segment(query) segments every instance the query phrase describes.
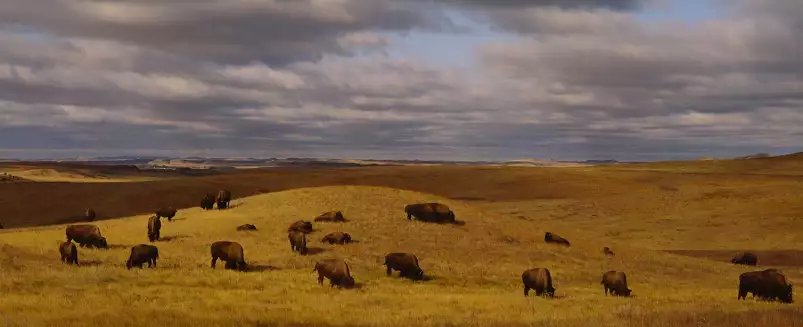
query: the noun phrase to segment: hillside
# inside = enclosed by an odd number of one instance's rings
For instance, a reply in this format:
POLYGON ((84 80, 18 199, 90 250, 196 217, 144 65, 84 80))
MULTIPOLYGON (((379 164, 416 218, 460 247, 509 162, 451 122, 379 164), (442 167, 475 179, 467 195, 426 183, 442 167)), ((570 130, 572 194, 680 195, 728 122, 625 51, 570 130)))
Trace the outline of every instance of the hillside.
MULTIPOLYGON (((686 326, 703 324, 713 326, 793 326, 803 314, 799 306, 735 300, 737 275, 751 268, 669 254, 593 237, 594 233, 583 229, 553 229, 573 242, 570 249, 543 244, 547 222, 491 212, 468 202, 408 191, 376 187, 334 186, 283 191, 235 200, 233 210, 204 212, 196 207, 180 210, 174 222, 163 221, 162 235, 166 240, 158 243, 161 258, 155 270, 127 270, 123 267, 131 245, 146 243, 146 215, 96 222, 112 245, 112 250, 79 250, 82 268, 59 264, 56 243, 64 238, 64 225, 0 231, 0 267, 5 273, 1 283, 0 312, 10 326, 274 326, 502 326, 686 326), (303 258, 290 252, 286 236, 287 224, 332 209, 340 209, 350 221, 343 224, 317 224, 309 242, 314 254, 303 258), (254 271, 241 273, 209 269, 208 245, 217 240, 241 241, 254 271), (334 257, 347 260, 360 287, 349 291, 318 286, 311 270, 315 260, 334 257), (464 225, 438 225, 407 221, 401 212, 404 204, 421 201, 441 201, 450 205, 464 225), (406 251, 418 254, 422 268, 433 279, 420 283, 385 277, 381 257, 391 251, 406 251), (523 298, 519 279, 522 270, 537 266, 551 269, 557 290, 556 299, 523 298), (636 297, 629 299, 605 297, 598 277, 608 268, 627 271, 629 283, 636 297), (318 242, 325 233, 338 230, 350 232, 359 243, 342 246, 323 245, 318 242), (255 223, 257 232, 235 232, 235 225, 255 223), (617 256, 604 258, 600 248, 611 244, 617 256)), ((794 283, 803 276, 799 267, 782 268, 794 283)), ((723 234, 731 232, 730 226, 723 226, 723 234)), ((508 203, 510 211, 519 208, 508 203)))

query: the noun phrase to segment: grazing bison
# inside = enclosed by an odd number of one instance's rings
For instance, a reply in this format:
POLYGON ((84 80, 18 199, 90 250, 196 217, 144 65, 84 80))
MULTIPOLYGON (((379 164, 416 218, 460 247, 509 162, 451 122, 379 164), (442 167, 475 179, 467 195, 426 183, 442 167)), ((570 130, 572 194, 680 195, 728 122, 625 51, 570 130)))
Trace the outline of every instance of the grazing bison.
POLYGON ((236 229, 238 231, 254 231, 258 229, 252 224, 242 224, 244 225, 237 226, 236 229))
POLYGON ((299 253, 302 255, 306 255, 308 251, 306 243, 306 234, 302 232, 298 231, 288 231, 288 238, 291 246, 291 250, 299 253))
POLYGON ((144 263, 148 263, 148 268, 151 268, 155 266, 158 258, 158 249, 156 246, 145 244, 140 244, 132 247, 129 258, 126 263, 127 270, 135 266, 141 268, 144 263))
POLYGON ((175 208, 171 207, 163 207, 156 211, 155 212, 156 217, 160 217, 158 218, 164 217, 168 219, 168 221, 172 221, 173 217, 175 217, 177 211, 175 208))
POLYGON ((150 242, 154 242, 155 241, 160 240, 161 221, 158 215, 157 216, 153 216, 149 218, 148 225, 148 238, 150 242))
POLYGON ((757 257, 755 254, 748 252, 744 252, 742 253, 738 253, 732 258, 731 262, 734 264, 738 264, 751 266, 755 266, 757 263, 757 257))
POLYGON ((96 212, 91 208, 86 208, 85 210, 84 217, 85 221, 86 221, 90 222, 95 220, 96 216, 96 212))
POLYGON ((348 264, 341 260, 335 259, 327 259, 316 262, 313 272, 318 272, 318 284, 323 285, 324 278, 328 278, 330 281, 330 287, 334 287, 336 285, 339 287, 344 287, 349 288, 355 286, 355 280, 350 274, 350 270, 348 264))
POLYGON ((298 231, 304 233, 312 233, 313 229, 312 224, 310 221, 306 221, 300 220, 291 224, 289 228, 288 227, 288 232, 293 231, 298 231))
POLYGON ((530 289, 535 290, 536 296, 540 296, 545 293, 550 297, 554 297, 555 290, 552 284, 552 279, 550 271, 545 268, 533 268, 523 272, 521 277, 524 287, 524 296, 527 297, 530 289))
POLYGON ((614 256, 614 252, 608 247, 604 247, 603 249, 603 253, 607 256, 614 256))
POLYGON ((320 215, 313 220, 316 222, 345 222, 345 218, 344 217, 340 211, 329 211, 331 212, 326 212, 320 215))
POLYGON ((244 259, 244 251, 242 246, 238 242, 224 241, 217 241, 210 246, 212 259, 210 267, 215 268, 217 260, 220 259, 225 262, 225 269, 231 269, 246 270, 247 265, 244 259))
POLYGON ((407 215, 408 220, 410 220, 414 217, 419 220, 430 222, 446 222, 455 223, 455 216, 452 210, 446 205, 439 203, 419 203, 417 204, 412 204, 406 205, 404 210, 407 215))
POLYGON ((82 247, 108 248, 108 246, 106 238, 102 236, 98 227, 90 224, 77 224, 73 225, 68 225, 65 230, 67 242, 74 240, 82 247))
POLYGON ((231 192, 227 190, 220 190, 217 195, 216 199, 217 205, 219 210, 225 209, 229 207, 231 198, 231 192))
POLYGON ((61 257, 61 263, 65 263, 78 265, 78 257, 77 248, 74 243, 67 241, 69 242, 64 242, 59 244, 59 250, 61 257))
POLYGON ((214 208, 215 200, 215 196, 211 194, 208 193, 202 198, 200 206, 203 210, 211 210, 214 208))
POLYGON ((546 232, 545 234, 544 241, 547 243, 552 243, 564 245, 568 247, 570 246, 570 242, 556 234, 550 233, 552 232, 546 232))
POLYGON ((343 232, 334 232, 327 234, 321 241, 322 243, 337 244, 343 244, 350 243, 352 240, 350 234, 343 232))
POLYGON ((604 287, 605 294, 608 296, 609 290, 611 295, 622 296, 630 296, 632 290, 627 287, 626 274, 623 272, 613 271, 609 271, 604 273, 600 282, 604 287))
POLYGON ((388 253, 385 258, 384 264, 386 267, 386 272, 387 276, 391 276, 393 270, 396 270, 400 272, 400 277, 406 277, 410 279, 420 280, 424 278, 424 271, 419 267, 418 259, 414 254, 404 253, 388 253))
POLYGON ((792 285, 787 282, 785 276, 779 271, 775 269, 769 269, 761 271, 747 272, 739 275, 739 289, 737 299, 745 299, 747 294, 750 293, 763 299, 771 301, 777 299, 784 303, 793 303, 792 285))

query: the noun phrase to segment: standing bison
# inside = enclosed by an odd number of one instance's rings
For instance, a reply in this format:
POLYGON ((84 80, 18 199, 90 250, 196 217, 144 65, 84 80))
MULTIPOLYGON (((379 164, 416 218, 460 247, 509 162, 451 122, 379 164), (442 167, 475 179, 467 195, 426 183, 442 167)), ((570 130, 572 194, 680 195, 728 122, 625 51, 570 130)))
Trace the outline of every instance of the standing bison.
POLYGON ((313 272, 318 272, 318 281, 319 285, 323 285, 324 278, 330 279, 330 287, 336 286, 349 288, 355 286, 355 280, 350 274, 350 270, 348 264, 341 260, 335 259, 327 259, 316 262, 313 272))
POLYGON ((418 259, 414 254, 404 253, 388 253, 385 258, 384 264, 386 267, 386 275, 390 277, 394 269, 400 272, 400 277, 405 277, 411 279, 420 280, 424 278, 424 271, 419 267, 418 259))
POLYGON ((552 279, 550 271, 545 268, 533 268, 523 272, 521 276, 524 287, 524 296, 527 297, 530 289, 535 290, 536 296, 541 296, 543 293, 553 298, 555 290, 552 284, 552 279))
POLYGON ((160 240, 160 236, 161 222, 159 216, 153 216, 149 218, 148 224, 147 229, 148 227, 148 233, 147 233, 149 241, 152 242, 160 240))
POLYGON ((340 211, 329 211, 331 212, 327 212, 323 213, 315 218, 314 219, 315 222, 345 222, 345 219, 343 215, 340 211))
POLYGON ((85 210, 84 217, 85 221, 91 222, 95 220, 96 216, 96 212, 91 208, 86 208, 85 210))
POLYGON ((744 252, 742 253, 738 253, 732 258, 731 262, 734 264, 738 264, 752 266, 756 266, 757 264, 757 257, 755 254, 748 252, 744 252))
POLYGON ((567 240, 556 234, 554 234, 550 232, 546 232, 545 234, 544 241, 547 243, 551 243, 563 245, 569 247, 571 243, 567 240))
POLYGON ((215 200, 215 196, 209 193, 208 193, 202 198, 200 206, 203 210, 211 210, 214 208, 215 200))
POLYGON ((145 244, 139 244, 131 248, 130 256, 126 263, 127 270, 135 267, 142 268, 143 264, 147 263, 149 268, 155 267, 157 262, 158 256, 158 249, 156 246, 145 244))
POLYGON ((78 257, 77 248, 74 243, 69 241, 65 242, 59 244, 59 250, 61 258, 61 263, 65 263, 78 265, 78 257))
POLYGON ((172 220, 175 216, 177 212, 178 211, 174 208, 170 207, 163 207, 156 211, 155 212, 155 216, 159 218, 163 217, 167 218, 168 221, 172 221, 172 220))
POLYGON ((439 203, 420 203, 416 204, 410 204, 405 206, 404 210, 408 220, 412 220, 412 216, 419 220, 429 222, 444 222, 455 223, 455 215, 451 209, 447 205, 439 203))
POLYGON ((90 224, 76 224, 74 225, 68 225, 65 231, 67 242, 75 240, 81 247, 91 247, 107 249, 108 247, 106 238, 102 236, 98 227, 90 224))
POLYGON ((603 274, 600 284, 604 285, 604 290, 607 297, 609 291, 611 295, 630 297, 631 291, 627 286, 626 274, 623 272, 609 271, 603 274))
POLYGON ((306 255, 308 252, 306 238, 305 233, 298 231, 288 231, 288 239, 290 243, 292 251, 297 252, 302 255, 306 255))
POLYGON ((217 260, 220 259, 225 262, 225 269, 229 269, 246 270, 247 265, 244 259, 244 252, 243 248, 239 243, 230 241, 217 241, 211 245, 210 250, 212 259, 211 266, 214 270, 217 260))
POLYGON ((763 299, 771 301, 777 299, 784 303, 793 303, 793 293, 792 285, 788 283, 784 275, 779 271, 775 269, 768 269, 761 271, 747 272, 739 275, 739 287, 737 299, 745 299, 747 294, 750 293, 763 299))
POLYGON ((323 243, 336 244, 344 244, 352 242, 352 238, 351 238, 350 234, 343 232, 332 232, 323 237, 324 238, 320 241, 323 243))
POLYGON ((230 204, 231 196, 231 192, 227 190, 220 190, 217 195, 216 200, 218 209, 221 210, 229 208, 230 204))
POLYGON ((313 229, 312 224, 310 221, 306 221, 300 220, 291 224, 288 229, 288 232, 294 231, 298 231, 307 234, 312 233, 313 229))

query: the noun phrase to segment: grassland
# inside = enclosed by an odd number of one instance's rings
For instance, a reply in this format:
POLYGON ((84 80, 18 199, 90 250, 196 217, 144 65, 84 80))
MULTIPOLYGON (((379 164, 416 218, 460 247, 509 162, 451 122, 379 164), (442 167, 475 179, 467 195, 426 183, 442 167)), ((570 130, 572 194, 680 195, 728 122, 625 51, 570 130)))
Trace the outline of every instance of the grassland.
POLYGON ((33 187, 39 183, 18 184, 51 197, 72 188, 101 203, 147 202, 158 196, 173 201, 198 197, 173 192, 177 190, 231 188, 240 196, 267 191, 279 191, 236 199, 231 210, 205 212, 189 204, 172 222, 163 221, 159 268, 127 271, 124 265, 130 246, 146 242, 147 214, 96 222, 112 245, 112 250, 79 250, 83 267, 64 266, 58 261, 57 242, 64 239, 64 225, 0 230, 0 291, 0 314, 8 326, 277 326, 669 326, 803 326, 803 310, 800 306, 735 300, 738 274, 755 269, 725 263, 732 250, 760 249, 759 265, 780 268, 793 283, 803 280, 803 262, 793 254, 803 249, 803 233, 799 233, 803 206, 803 180, 786 170, 777 174, 766 168, 761 175, 739 174, 737 170, 701 167, 694 173, 657 166, 651 168, 618 166, 604 168, 414 167, 290 170, 139 183, 68 185, 56 183, 46 190, 33 187), (334 209, 342 210, 350 221, 343 224, 316 224, 309 243, 313 254, 305 257, 292 253, 286 238, 286 225, 334 209), (311 268, 316 260, 333 257, 347 260, 360 287, 344 291, 318 286, 311 268), (451 206, 465 225, 437 225, 406 221, 401 209, 405 204, 420 201, 441 201, 451 206), (217 240, 240 241, 253 271, 241 273, 209 268, 208 245, 217 240), (394 250, 416 253, 424 270, 433 280, 417 282, 385 277, 381 257, 394 250), (557 290, 556 299, 523 298, 519 274, 533 266, 551 269, 557 290), (606 297, 599 282, 602 272, 612 269, 626 271, 634 299, 606 297), (330 230, 350 232, 360 242, 343 246, 322 245, 319 239, 330 230), (553 231, 573 241, 571 249, 543 244, 543 232, 553 231), (255 232, 236 232, 235 226, 251 222, 260 229, 255 232), (601 252, 603 246, 611 246, 617 255, 608 259, 601 252), (780 259, 761 261, 779 253, 793 253, 780 259))

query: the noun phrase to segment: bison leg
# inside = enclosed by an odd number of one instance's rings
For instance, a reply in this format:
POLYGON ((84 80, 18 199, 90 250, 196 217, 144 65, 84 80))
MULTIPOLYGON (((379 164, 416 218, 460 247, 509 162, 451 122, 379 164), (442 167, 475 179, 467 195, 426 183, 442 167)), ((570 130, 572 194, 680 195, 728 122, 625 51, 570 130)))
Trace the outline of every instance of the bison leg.
POLYGON ((543 293, 543 289, 537 288, 535 288, 536 297, 537 296, 541 296, 543 293))
POLYGON ((609 291, 607 286, 604 286, 604 291, 606 296, 608 296, 609 291))
POLYGON ((213 256, 211 262, 211 267, 214 268, 215 268, 218 257, 213 256))
POLYGON ((740 289, 738 293, 737 300, 747 299, 746 298, 746 296, 748 292, 740 289))
POLYGON ((526 286, 524 286, 524 296, 527 297, 529 292, 530 288, 526 286))
POLYGON ((391 276, 392 274, 392 269, 389 265, 386 270, 386 274, 387 276, 391 276))
POLYGON ((324 276, 323 275, 319 273, 318 280, 319 285, 323 285, 324 276))

